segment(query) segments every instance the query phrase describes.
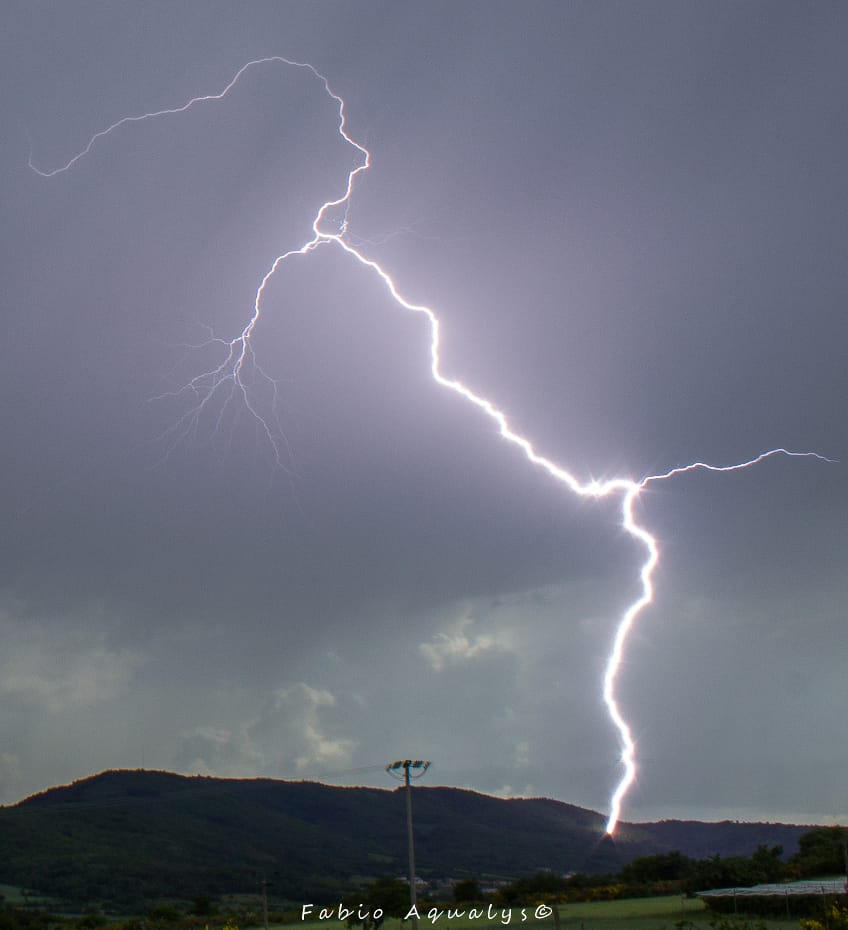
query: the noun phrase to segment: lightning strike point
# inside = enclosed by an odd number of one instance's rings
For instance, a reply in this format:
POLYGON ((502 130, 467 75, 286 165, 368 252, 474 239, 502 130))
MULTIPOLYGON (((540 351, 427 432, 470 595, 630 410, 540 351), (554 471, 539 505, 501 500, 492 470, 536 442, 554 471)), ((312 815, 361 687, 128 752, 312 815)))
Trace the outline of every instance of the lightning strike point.
POLYGON ((219 92, 192 98, 178 106, 122 118, 94 134, 85 147, 62 166, 47 171, 34 164, 31 145, 28 166, 45 180, 69 171, 106 137, 128 126, 163 117, 177 116, 198 105, 222 101, 249 69, 274 64, 309 70, 336 107, 338 136, 355 151, 358 164, 349 171, 341 195, 326 201, 317 209, 311 227, 312 234, 300 246, 284 251, 270 262, 255 291, 251 310, 241 331, 229 341, 212 335, 203 346, 218 345, 223 355, 220 364, 195 376, 178 391, 166 396, 191 395, 196 405, 173 426, 173 442, 186 440, 197 432, 199 417, 218 400, 225 407, 239 401, 260 427, 280 468, 288 446, 276 416, 276 404, 272 401, 272 422, 262 414, 253 379, 276 394, 276 382, 259 366, 252 341, 262 314, 262 303, 267 285, 286 263, 298 257, 306 257, 320 247, 328 246, 340 249, 381 281, 399 309, 425 317, 430 333, 430 370, 433 380, 488 417, 503 440, 519 448, 528 462, 576 496, 598 499, 620 494, 621 527, 641 546, 645 554, 639 573, 640 593, 619 618, 602 680, 602 697, 620 744, 623 772, 611 796, 605 836, 614 835, 626 796, 637 775, 636 744, 616 697, 616 685, 629 635, 636 620, 653 601, 653 573, 660 555, 656 539, 634 518, 633 507, 642 490, 653 482, 664 481, 699 469, 722 473, 743 470, 774 456, 807 457, 826 462, 834 461, 814 452, 796 452, 781 448, 771 449, 738 464, 722 465, 695 462, 635 481, 624 478, 581 482, 573 473, 536 451, 531 441, 511 426, 505 413, 491 399, 477 393, 462 381, 444 374, 441 367, 441 322, 432 307, 407 301, 389 272, 350 242, 348 223, 349 210, 356 180, 371 167, 371 152, 348 133, 345 101, 332 90, 328 79, 311 64, 279 56, 254 59, 243 65, 219 92), (341 212, 342 220, 332 218, 341 212))

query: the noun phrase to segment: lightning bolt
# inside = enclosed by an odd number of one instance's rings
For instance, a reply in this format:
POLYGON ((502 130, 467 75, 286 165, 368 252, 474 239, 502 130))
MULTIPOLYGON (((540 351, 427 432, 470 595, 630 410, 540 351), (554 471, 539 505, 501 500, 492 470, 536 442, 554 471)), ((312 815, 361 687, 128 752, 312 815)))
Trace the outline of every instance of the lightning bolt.
POLYGON ((300 246, 277 255, 261 279, 254 294, 252 312, 239 334, 229 341, 213 336, 203 346, 218 345, 223 355, 220 364, 193 377, 176 395, 194 394, 195 404, 173 427, 176 440, 187 438, 197 430, 201 414, 222 396, 217 422, 220 426, 224 409, 239 399, 260 427, 281 467, 286 436, 262 415, 256 389, 256 378, 271 389, 276 400, 276 382, 258 365, 252 341, 261 316, 265 289, 283 264, 296 256, 306 256, 321 246, 337 247, 380 279, 397 305, 404 310, 425 317, 430 332, 430 371, 434 381, 476 408, 492 421, 503 440, 519 448, 527 460, 577 496, 597 499, 620 494, 622 527, 644 549, 645 557, 639 573, 641 592, 619 619, 603 677, 602 696, 619 739, 623 772, 611 797, 606 833, 613 834, 620 819, 622 803, 637 774, 636 743, 616 699, 616 685, 629 634, 637 618, 653 600, 653 575, 660 556, 657 540, 634 516, 634 506, 646 485, 697 470, 731 472, 749 468, 773 456, 805 457, 833 461, 815 452, 796 452, 781 448, 771 449, 739 464, 719 465, 697 462, 636 480, 626 478, 581 482, 573 473, 538 452, 530 440, 512 428, 505 413, 494 402, 443 372, 440 359, 441 323, 434 309, 405 299, 391 275, 351 241, 348 229, 348 214, 356 179, 371 167, 371 152, 348 133, 344 99, 332 91, 328 79, 310 64, 275 55, 246 62, 218 93, 194 97, 179 106, 122 118, 94 134, 85 147, 62 166, 46 171, 34 165, 30 151, 28 166, 44 179, 62 175, 87 155, 100 140, 127 125, 180 114, 199 104, 222 101, 248 70, 274 63, 308 70, 323 87, 324 92, 337 108, 339 137, 357 153, 359 163, 350 170, 339 196, 324 202, 313 217, 311 237, 300 246), (335 211, 342 212, 343 221, 327 219, 335 211))

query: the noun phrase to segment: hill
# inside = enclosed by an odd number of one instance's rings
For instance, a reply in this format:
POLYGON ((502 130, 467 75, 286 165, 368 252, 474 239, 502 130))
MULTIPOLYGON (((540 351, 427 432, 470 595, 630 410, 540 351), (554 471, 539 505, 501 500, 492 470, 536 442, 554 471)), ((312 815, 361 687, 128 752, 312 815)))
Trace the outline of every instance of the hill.
MULTIPOLYGON (((141 910, 149 900, 256 891, 264 877, 274 898, 316 902, 337 900, 353 882, 406 872, 406 828, 404 791, 260 779, 223 779, 145 771, 111 771, 46 791, 0 810, 0 881, 75 903, 96 902, 122 910, 141 910)), ((780 843, 789 854, 806 828, 774 824, 664 822, 657 824, 621 824, 614 840, 604 837, 604 819, 599 813, 549 799, 501 799, 462 789, 416 786, 413 793, 417 873, 425 879, 452 877, 511 878, 541 870, 601 872, 614 871, 637 856, 677 849, 688 856, 750 854, 759 843, 780 843)))

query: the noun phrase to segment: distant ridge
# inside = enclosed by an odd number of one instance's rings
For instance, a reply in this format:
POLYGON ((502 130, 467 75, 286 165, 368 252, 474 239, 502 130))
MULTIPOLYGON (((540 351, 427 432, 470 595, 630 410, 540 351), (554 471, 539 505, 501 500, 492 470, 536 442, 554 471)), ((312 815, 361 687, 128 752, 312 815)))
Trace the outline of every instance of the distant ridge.
MULTIPOLYGON (((0 883, 20 886, 73 903, 97 901, 109 906, 140 911, 149 900, 255 891, 265 875, 275 896, 295 902, 335 900, 355 882, 406 873, 406 843, 403 789, 330 786, 314 782, 184 776, 161 771, 123 770, 105 772, 33 795, 15 805, 0 808, 0 883)), ((547 868, 556 872, 615 872, 634 857, 676 849, 691 857, 750 855, 759 844, 781 844, 790 855, 806 826, 755 823, 667 821, 643 824, 620 824, 614 840, 604 836, 605 818, 599 813, 552 799, 502 799, 463 789, 419 785, 413 790, 417 873, 425 879, 450 877, 513 878, 547 868)))

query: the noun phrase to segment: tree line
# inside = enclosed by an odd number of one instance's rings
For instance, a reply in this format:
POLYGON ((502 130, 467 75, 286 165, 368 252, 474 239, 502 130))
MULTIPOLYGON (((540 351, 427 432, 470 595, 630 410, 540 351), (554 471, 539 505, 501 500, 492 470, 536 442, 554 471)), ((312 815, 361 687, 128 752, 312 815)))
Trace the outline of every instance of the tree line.
POLYGON ((526 903, 541 899, 560 902, 646 896, 675 893, 693 893, 717 888, 740 887, 846 873, 846 846, 848 842, 848 829, 841 827, 817 827, 800 836, 798 853, 784 859, 781 845, 759 845, 751 856, 714 856, 702 859, 689 858, 678 851, 650 855, 635 859, 615 874, 591 875, 581 873, 565 876, 546 871, 522 878, 497 890, 495 897, 505 903, 526 903))
MULTIPOLYGON (((453 886, 453 898, 456 903, 491 901, 500 906, 523 906, 543 902, 549 904, 673 894, 691 894, 716 888, 739 887, 845 873, 848 829, 841 827, 815 827, 801 837, 797 853, 785 859, 781 845, 759 845, 750 856, 714 856, 702 859, 688 857, 678 851, 649 855, 635 859, 615 874, 589 874, 581 872, 563 876, 552 871, 541 871, 498 886, 495 890, 484 891, 484 884, 476 878, 466 878, 453 886)), ((409 908, 406 882, 382 878, 358 892, 355 900, 381 907, 386 916, 402 916, 409 908)))

